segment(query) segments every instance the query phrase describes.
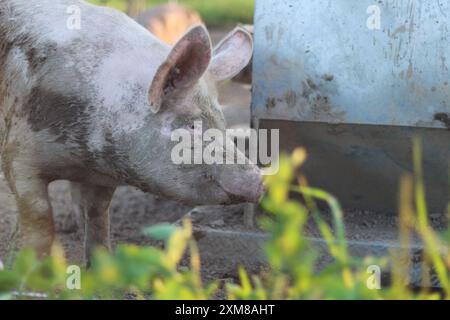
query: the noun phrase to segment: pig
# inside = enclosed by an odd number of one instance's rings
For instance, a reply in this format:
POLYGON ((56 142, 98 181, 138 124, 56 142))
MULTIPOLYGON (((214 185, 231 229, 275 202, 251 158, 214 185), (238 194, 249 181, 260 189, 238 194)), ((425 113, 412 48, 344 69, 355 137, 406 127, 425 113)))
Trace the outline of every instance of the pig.
POLYGON ((126 15, 113 9, 93 5, 81 0, 2 0, 0 6, 0 111, 1 167, 18 209, 17 226, 15 233, 15 247, 33 247, 40 257, 49 256, 54 238, 54 223, 48 193, 48 183, 57 180, 69 180, 72 185, 73 200, 85 215, 85 254, 89 264, 89 258, 96 247, 110 248, 109 217, 108 209, 116 187, 122 185, 134 186, 146 192, 197 205, 247 202, 254 203, 260 199, 264 191, 260 170, 253 163, 222 165, 175 165, 171 160, 171 150, 176 143, 170 138, 173 130, 183 128, 193 134, 193 123, 201 120, 204 130, 212 128, 224 131, 225 121, 213 87, 216 82, 230 79, 246 66, 252 55, 252 38, 243 28, 235 28, 213 51, 209 34, 203 25, 190 28, 173 47, 168 46, 126 15), (74 18, 69 12, 80 12, 78 24, 67 23, 74 18))
POLYGON ((193 10, 176 3, 168 3, 146 10, 138 16, 136 20, 161 40, 170 45, 174 45, 181 36, 192 26, 198 24, 204 24, 199 14, 193 10))

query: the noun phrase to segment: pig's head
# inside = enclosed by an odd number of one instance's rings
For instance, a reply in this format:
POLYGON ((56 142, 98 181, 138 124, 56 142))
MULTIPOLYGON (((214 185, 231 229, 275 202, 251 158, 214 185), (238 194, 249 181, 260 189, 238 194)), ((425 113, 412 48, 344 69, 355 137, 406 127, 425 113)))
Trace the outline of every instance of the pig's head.
MULTIPOLYGON (((195 204, 223 204, 243 202, 258 202, 263 192, 261 173, 255 164, 175 164, 171 156, 173 148, 177 145, 178 141, 172 141, 172 131, 180 129, 187 130, 192 137, 199 132, 193 124, 201 122, 203 132, 212 128, 225 132, 225 120, 217 99, 215 88, 215 82, 230 79, 241 71, 250 61, 253 49, 251 36, 243 29, 238 28, 231 32, 213 51, 209 34, 203 26, 194 26, 174 46, 155 74, 148 92, 149 110, 145 126, 124 138, 122 152, 128 154, 127 183, 137 186, 144 190, 171 198, 195 204)), ((230 157, 225 150, 223 158, 230 157)), ((234 152, 239 152, 233 144, 234 152)))

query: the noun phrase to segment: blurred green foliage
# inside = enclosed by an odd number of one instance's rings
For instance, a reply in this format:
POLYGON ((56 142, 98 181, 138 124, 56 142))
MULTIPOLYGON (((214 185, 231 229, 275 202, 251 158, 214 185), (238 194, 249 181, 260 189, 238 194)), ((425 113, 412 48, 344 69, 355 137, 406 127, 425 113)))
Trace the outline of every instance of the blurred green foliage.
MULTIPOLYGON (((253 24, 254 6, 254 0, 178 0, 177 3, 184 5, 199 12, 202 18, 209 27, 218 28, 238 24, 236 23, 253 24)), ((110 6, 125 12, 127 12, 128 0, 87 0, 91 3, 110 6)), ((164 0, 146 0, 145 4, 148 9, 157 5, 169 2, 164 0)))
POLYGON ((192 238, 192 229, 189 221, 185 221, 182 228, 168 228, 164 225, 145 229, 144 233, 165 241, 165 250, 153 247, 141 247, 130 245, 119 245, 113 254, 100 250, 95 253, 91 268, 81 270, 80 289, 71 289, 66 282, 72 280, 67 273, 68 266, 61 249, 56 245, 51 256, 39 262, 35 254, 31 249, 25 249, 19 253, 14 265, 11 269, 0 271, 0 298, 7 299, 27 299, 45 296, 49 299, 122 299, 127 298, 142 299, 146 298, 157 299, 207 299, 212 297, 218 285, 214 282, 204 287, 200 275, 200 260, 197 247, 192 238), (186 252, 189 252, 190 268, 179 268, 180 262, 186 252))
MULTIPOLYGON (((240 282, 226 284, 225 289, 229 299, 429 299, 450 298, 450 289, 449 285, 450 269, 449 231, 439 235, 429 226, 426 208, 422 175, 420 143, 415 140, 414 159, 415 176, 407 175, 401 181, 399 241, 402 246, 409 246, 413 233, 419 235, 424 243, 423 270, 434 270, 442 287, 441 294, 429 292, 429 277, 423 273, 423 291, 413 291, 408 287, 410 272, 409 257, 404 249, 382 258, 366 257, 362 259, 349 255, 342 210, 337 200, 326 192, 308 186, 307 180, 301 175, 301 168, 307 153, 301 149, 295 150, 292 155, 281 157, 279 174, 266 178, 268 193, 261 204, 268 213, 260 221, 261 227, 271 236, 263 248, 267 259, 267 268, 259 274, 251 275, 242 267, 239 271, 240 282), (305 224, 309 217, 313 218, 326 244, 326 250, 335 259, 321 271, 316 268, 323 251, 311 245, 305 233, 305 224), (377 265, 385 271, 388 267, 392 275, 391 284, 378 290, 369 287, 368 282, 372 274, 368 272, 368 266, 377 265), (323 218, 317 206, 316 201, 327 202, 334 220, 331 227, 323 218), (304 201, 298 201, 294 194, 301 195, 304 201), (294 179, 300 176, 298 183, 293 183, 294 179)), ((62 250, 57 245, 51 257, 39 262, 32 250, 26 249, 20 252, 13 268, 0 271, 0 299, 25 299, 36 298, 25 293, 45 294, 48 299, 212 299, 219 288, 217 282, 202 284, 200 255, 192 234, 192 224, 186 219, 181 228, 164 224, 145 229, 144 234, 164 242, 164 249, 120 244, 113 254, 101 250, 95 254, 92 266, 89 270, 81 270, 81 290, 69 290, 67 286, 67 264, 62 250), (188 257, 189 266, 180 266, 183 257, 188 257)))
POLYGON ((299 168, 306 158, 306 153, 301 149, 296 150, 290 157, 281 157, 279 174, 267 178, 268 194, 263 201, 262 205, 271 215, 261 221, 262 227, 272 235, 265 247, 269 269, 267 274, 250 276, 244 269, 240 270, 240 285, 229 284, 227 288, 229 298, 236 299, 438 299, 442 297, 450 300, 450 288, 448 284, 450 273, 450 256, 448 231, 439 236, 428 223, 422 173, 420 141, 414 140, 414 163, 415 175, 402 177, 399 203, 400 213, 399 242, 403 248, 410 246, 413 233, 417 234, 424 244, 422 271, 422 289, 414 290, 409 287, 411 271, 411 258, 406 250, 391 251, 388 257, 373 257, 357 258, 349 255, 343 220, 343 213, 337 199, 323 191, 309 187, 306 178, 301 175, 297 185, 292 185, 292 181, 299 175, 299 168), (335 261, 320 271, 316 267, 321 253, 317 248, 313 248, 304 232, 304 225, 310 215, 314 219, 326 244, 329 253, 335 261), (378 290, 368 286, 372 274, 369 267, 374 265, 390 271, 391 283, 378 290), (329 226, 322 217, 316 203, 317 201, 326 202, 333 217, 333 227, 329 226), (436 274, 442 289, 442 293, 430 292, 429 274, 431 270, 436 274), (302 196, 304 201, 292 200, 295 193, 302 196))

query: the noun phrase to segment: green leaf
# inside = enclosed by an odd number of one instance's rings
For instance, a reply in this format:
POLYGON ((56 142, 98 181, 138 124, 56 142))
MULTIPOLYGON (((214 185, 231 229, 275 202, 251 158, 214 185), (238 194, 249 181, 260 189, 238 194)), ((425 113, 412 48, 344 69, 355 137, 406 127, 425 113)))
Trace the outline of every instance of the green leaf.
POLYGON ((0 272, 0 294, 4 294, 9 291, 16 290, 20 283, 20 277, 13 271, 3 270, 1 271, 0 272))
POLYGON ((30 271, 32 269, 38 264, 36 253, 30 248, 26 248, 19 252, 19 253, 15 262, 14 269, 19 275, 27 275, 30 271))
POLYGON ((150 227, 146 228, 143 230, 143 234, 152 238, 156 240, 161 240, 165 241, 169 239, 177 229, 178 228, 173 225, 168 223, 162 223, 164 224, 160 224, 150 227))
POLYGON ((12 294, 6 293, 4 294, 0 294, 0 301, 5 300, 12 300, 12 294))

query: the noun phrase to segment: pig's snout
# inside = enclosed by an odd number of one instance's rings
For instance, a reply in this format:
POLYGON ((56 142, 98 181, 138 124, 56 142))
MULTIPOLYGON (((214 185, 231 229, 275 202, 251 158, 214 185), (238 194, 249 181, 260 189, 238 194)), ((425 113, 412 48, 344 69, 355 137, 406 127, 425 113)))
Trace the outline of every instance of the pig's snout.
POLYGON ((227 177, 220 182, 221 186, 226 193, 231 203, 245 203, 243 202, 258 203, 261 199, 265 192, 265 188, 260 170, 256 167, 250 170, 250 172, 243 173, 242 175, 227 177))

